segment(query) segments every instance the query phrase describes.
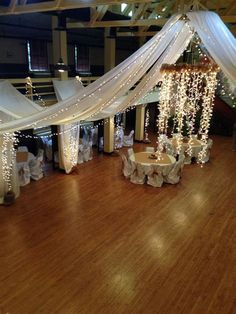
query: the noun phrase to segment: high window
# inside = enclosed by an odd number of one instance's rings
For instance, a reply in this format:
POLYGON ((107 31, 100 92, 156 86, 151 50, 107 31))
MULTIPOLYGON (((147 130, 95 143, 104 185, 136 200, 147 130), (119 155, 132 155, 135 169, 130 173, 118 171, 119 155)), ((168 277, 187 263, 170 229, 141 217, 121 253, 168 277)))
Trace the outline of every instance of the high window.
POLYGON ((47 43, 46 41, 36 40, 28 40, 27 43, 27 53, 28 57, 29 71, 48 71, 49 69, 48 60, 47 47, 47 43))
POLYGON ((90 68, 89 51, 89 47, 83 46, 79 46, 75 45, 75 62, 76 72, 90 72, 90 68))

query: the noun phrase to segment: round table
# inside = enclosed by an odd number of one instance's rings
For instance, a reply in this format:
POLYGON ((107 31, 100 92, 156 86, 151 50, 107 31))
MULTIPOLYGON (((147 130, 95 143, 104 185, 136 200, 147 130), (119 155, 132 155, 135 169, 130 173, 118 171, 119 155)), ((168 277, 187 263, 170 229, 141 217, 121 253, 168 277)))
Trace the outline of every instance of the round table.
MULTIPOLYGON (((191 141, 190 145, 189 144, 188 142, 183 142, 182 145, 182 151, 185 152, 186 152, 189 146, 191 146, 190 147, 192 151, 191 156, 192 157, 197 157, 202 148, 203 144, 204 143, 196 138, 192 138, 191 141)), ((177 146, 177 142, 176 138, 170 138, 170 141, 176 151, 177 146)))
POLYGON ((176 160, 173 156, 163 153, 161 153, 161 159, 152 159, 148 157, 152 154, 149 152, 137 152, 139 153, 135 153, 129 157, 132 162, 138 163, 144 165, 154 165, 165 166, 169 166, 175 163, 176 161, 176 160))

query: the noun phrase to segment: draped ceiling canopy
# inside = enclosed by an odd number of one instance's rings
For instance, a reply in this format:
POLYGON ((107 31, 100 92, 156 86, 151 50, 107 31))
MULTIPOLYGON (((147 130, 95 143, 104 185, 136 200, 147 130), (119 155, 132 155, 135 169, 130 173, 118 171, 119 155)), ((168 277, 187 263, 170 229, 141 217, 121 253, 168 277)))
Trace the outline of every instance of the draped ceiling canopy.
POLYGON ((23 117, 27 117, 43 110, 43 108, 32 101, 23 95, 14 87, 7 81, 5 80, 0 82, 0 119, 2 123, 22 118, 23 117))
POLYGON ((30 115, 16 120, 0 124, 0 133, 9 132, 36 127, 40 127, 52 124, 67 124, 82 120, 95 120, 101 118, 101 113, 105 113, 108 116, 122 111, 131 106, 139 104, 140 99, 144 97, 161 79, 160 69, 163 63, 167 63, 172 64, 176 62, 188 45, 196 31, 206 49, 228 78, 236 85, 236 40, 220 18, 216 13, 204 11, 187 12, 184 18, 182 14, 177 14, 171 17, 160 32, 127 59, 100 78, 86 87, 80 89, 72 96, 60 101, 56 104, 39 112, 30 115), (135 86, 131 91, 129 90, 135 86))

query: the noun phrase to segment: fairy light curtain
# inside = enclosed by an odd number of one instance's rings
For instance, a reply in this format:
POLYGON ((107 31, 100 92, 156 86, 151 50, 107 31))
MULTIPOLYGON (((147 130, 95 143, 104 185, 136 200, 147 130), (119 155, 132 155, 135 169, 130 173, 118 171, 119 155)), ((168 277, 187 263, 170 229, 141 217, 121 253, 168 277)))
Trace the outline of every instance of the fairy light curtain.
POLYGON ((182 154, 183 132, 184 123, 188 123, 188 138, 190 138, 187 152, 191 157, 191 141, 195 126, 195 120, 197 112, 201 112, 200 126, 198 133, 200 134, 203 147, 199 154, 199 158, 200 162, 203 162, 206 155, 208 135, 213 108, 213 104, 217 82, 216 76, 219 68, 216 64, 210 63, 211 64, 189 65, 185 64, 171 65, 166 64, 162 66, 161 71, 163 75, 159 106, 158 129, 158 152, 163 152, 165 135, 167 134, 169 118, 170 118, 174 112, 175 128, 177 132, 176 138, 177 144, 177 154, 182 154))
MULTIPOLYGON (((228 29, 216 14, 212 12, 199 11, 187 13, 188 21, 180 20, 181 14, 173 16, 166 24, 161 31, 131 56, 119 65, 91 84, 75 95, 41 112, 28 117, 5 123, 0 125, 0 132, 12 131, 29 128, 43 126, 50 124, 64 124, 86 119, 93 118, 104 110, 106 110, 129 91, 131 87, 143 77, 141 81, 138 85, 121 104, 115 106, 118 112, 137 103, 154 84, 152 80, 160 80, 160 68, 163 63, 173 63, 167 60, 174 49, 172 44, 176 42, 176 47, 180 38, 178 34, 185 33, 189 33, 188 26, 183 32, 183 23, 196 30, 203 44, 207 49, 209 53, 223 70, 226 75, 235 83, 236 77, 236 41, 228 29), (168 52, 168 46, 172 45, 172 49, 168 52)), ((188 43, 186 41, 186 45, 181 47, 180 50, 185 49, 188 43)))
POLYGON ((0 170, 1 168, 0 175, 0 204, 4 203, 4 197, 7 192, 12 191, 14 192, 16 198, 17 197, 18 197, 20 193, 18 174, 16 166, 15 153, 14 145, 16 141, 16 138, 14 134, 8 133, 4 133, 6 134, 0 135, 0 147, 1 145, 0 154, 0 170))

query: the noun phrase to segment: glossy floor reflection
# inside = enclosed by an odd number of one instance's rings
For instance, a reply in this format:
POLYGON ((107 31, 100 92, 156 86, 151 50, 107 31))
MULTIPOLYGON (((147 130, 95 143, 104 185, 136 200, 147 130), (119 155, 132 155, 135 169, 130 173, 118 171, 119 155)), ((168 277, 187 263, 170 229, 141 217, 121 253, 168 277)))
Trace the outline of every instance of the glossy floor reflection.
MULTIPOLYGON (((86 313, 169 313, 215 313, 223 314, 235 313, 236 305, 236 241, 236 153, 231 151, 231 138, 214 137, 211 161, 202 168, 198 165, 186 165, 182 179, 178 185, 165 185, 161 188, 156 188, 146 185, 133 185, 121 175, 121 158, 99 155, 91 161, 80 165, 77 173, 66 175, 57 172, 51 173, 40 181, 32 183, 22 189, 21 196, 12 207, 0 207, 0 312, 13 314, 42 313, 48 314, 55 313, 69 314, 86 313)), ((142 151, 145 144, 135 144, 134 151, 142 151)))

